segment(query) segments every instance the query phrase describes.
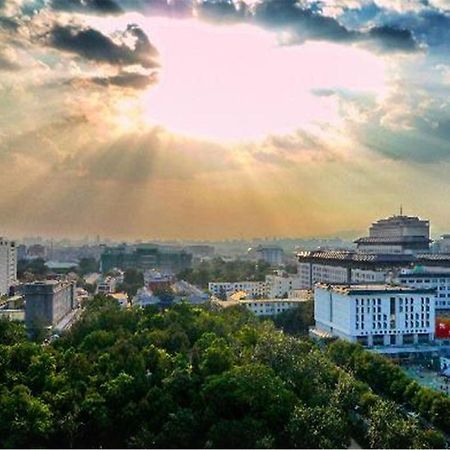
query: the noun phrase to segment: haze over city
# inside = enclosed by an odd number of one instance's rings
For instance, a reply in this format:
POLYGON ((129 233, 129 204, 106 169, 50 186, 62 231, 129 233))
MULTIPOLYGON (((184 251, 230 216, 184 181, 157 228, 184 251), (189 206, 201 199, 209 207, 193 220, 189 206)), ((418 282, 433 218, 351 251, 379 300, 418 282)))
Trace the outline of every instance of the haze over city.
POLYGON ((402 201, 408 212, 430 218, 436 230, 446 231, 450 212, 445 206, 450 192, 448 140, 450 133, 448 91, 450 84, 450 12, 447 0, 360 0, 298 1, 286 0, 191 2, 187 1, 79 0, 1 0, 0 5, 0 207, 3 234, 78 236, 101 234, 115 238, 163 238, 214 239, 261 236, 302 236, 337 235, 346 230, 362 230, 372 220, 395 213, 402 201))

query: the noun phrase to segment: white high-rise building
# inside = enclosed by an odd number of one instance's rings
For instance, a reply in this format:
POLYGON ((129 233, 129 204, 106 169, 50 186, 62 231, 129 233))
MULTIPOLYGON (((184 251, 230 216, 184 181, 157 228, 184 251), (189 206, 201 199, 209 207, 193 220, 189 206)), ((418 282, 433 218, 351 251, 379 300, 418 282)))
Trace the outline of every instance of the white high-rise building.
POLYGON ((15 242, 6 240, 0 236, 0 295, 8 294, 9 290, 12 285, 16 284, 17 280, 17 258, 16 247, 15 242))
POLYGON ((317 284, 315 288, 314 301, 316 329, 312 332, 317 334, 324 333, 367 346, 409 345, 434 341, 435 321, 435 290, 382 284, 378 285, 337 285, 317 284))

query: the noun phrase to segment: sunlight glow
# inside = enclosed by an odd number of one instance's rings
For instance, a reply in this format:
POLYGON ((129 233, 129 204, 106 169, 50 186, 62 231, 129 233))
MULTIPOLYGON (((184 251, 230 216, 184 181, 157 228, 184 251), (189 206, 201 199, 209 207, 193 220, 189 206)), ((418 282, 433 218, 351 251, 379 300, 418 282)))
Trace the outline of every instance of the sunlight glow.
POLYGON ((172 131, 188 135, 219 140, 259 139, 269 134, 289 133, 296 129, 319 123, 337 124, 339 114, 336 100, 332 95, 318 96, 314 92, 320 89, 365 92, 377 96, 382 94, 385 84, 385 67, 382 59, 362 49, 322 42, 310 42, 297 46, 282 46, 277 42, 276 35, 249 25, 221 26, 207 24, 193 20, 173 20, 151 18, 145 24, 152 41, 160 51, 161 70, 159 83, 148 90, 142 98, 147 123, 161 125, 172 131))

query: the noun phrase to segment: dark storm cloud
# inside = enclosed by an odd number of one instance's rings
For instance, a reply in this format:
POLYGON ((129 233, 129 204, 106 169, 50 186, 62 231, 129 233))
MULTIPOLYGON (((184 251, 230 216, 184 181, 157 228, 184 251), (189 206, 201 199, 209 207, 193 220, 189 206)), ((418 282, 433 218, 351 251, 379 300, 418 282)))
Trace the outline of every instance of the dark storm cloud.
POLYGON ((406 29, 401 29, 388 26, 382 26, 380 27, 374 27, 369 30, 368 34, 375 41, 386 51, 395 50, 399 50, 407 52, 416 50, 417 46, 411 31, 406 29))
POLYGON ((124 72, 117 75, 108 77, 96 77, 91 80, 92 82, 101 86, 115 86, 139 90, 140 89, 145 89, 152 84, 156 83, 155 74, 145 75, 137 73, 130 73, 124 72))
POLYGON ((89 14, 108 15, 116 15, 124 12, 135 11, 150 15, 192 15, 192 2, 189 0, 176 0, 169 2, 165 0, 51 0, 50 5, 54 10, 78 12, 89 14))
POLYGON ((145 68, 154 68, 158 66, 155 59, 158 53, 148 39, 145 33, 136 25, 129 25, 123 36, 132 35, 136 40, 134 48, 114 42, 111 38, 92 28, 83 28, 79 26, 71 25, 66 26, 56 25, 50 30, 48 43, 55 48, 77 54, 88 60, 112 64, 121 66, 132 65, 140 65, 145 68))
POLYGON ((90 12, 102 14, 120 14, 124 10, 113 0, 51 0, 51 7, 56 10, 70 11, 77 12, 90 12))
POLYGON ((200 17, 221 22, 225 21, 248 22, 281 32, 287 31, 290 35, 286 43, 291 44, 301 43, 306 40, 325 40, 335 42, 370 42, 383 51, 412 51, 416 49, 416 43, 411 31, 394 26, 382 26, 361 30, 348 28, 342 24, 335 18, 324 15, 318 3, 301 3, 296 0, 268 0, 258 3, 254 8, 250 8, 243 2, 237 3, 230 0, 222 0, 214 1, 206 0, 196 5, 200 17))
POLYGON ((348 29, 340 24, 336 19, 322 15, 315 7, 311 6, 304 7, 295 0, 267 0, 257 5, 254 11, 254 20, 270 28, 283 29, 287 27, 300 39, 323 39, 337 41, 346 41, 358 38, 358 33, 348 29))

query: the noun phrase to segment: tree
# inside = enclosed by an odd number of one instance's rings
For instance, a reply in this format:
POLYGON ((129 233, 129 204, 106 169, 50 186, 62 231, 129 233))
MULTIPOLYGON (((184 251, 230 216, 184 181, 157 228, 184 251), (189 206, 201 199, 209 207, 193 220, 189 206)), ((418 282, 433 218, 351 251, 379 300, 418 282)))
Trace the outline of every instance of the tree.
POLYGON ((26 332, 25 328, 23 324, 19 322, 12 321, 6 318, 0 318, 0 344, 8 345, 12 345, 26 340, 26 332))
POLYGON ((97 260, 94 258, 91 257, 87 258, 81 258, 78 264, 78 273, 81 275, 85 275, 90 273, 97 272, 99 269, 99 264, 97 260))
POLYGON ((287 426, 290 446, 294 448, 347 448, 350 441, 349 429, 342 410, 332 406, 319 406, 313 407, 297 406, 292 415, 287 426))
POLYGON ((298 307, 284 311, 273 318, 275 325, 279 328, 288 333, 296 335, 308 335, 309 327, 314 324, 314 305, 313 301, 307 301, 300 303, 298 307))
POLYGON ((20 385, 15 385, 11 391, 3 388, 0 394, 0 441, 5 448, 18 448, 37 447, 44 446, 47 439, 52 429, 52 416, 49 407, 40 400, 32 396, 30 391, 26 386, 20 385))

